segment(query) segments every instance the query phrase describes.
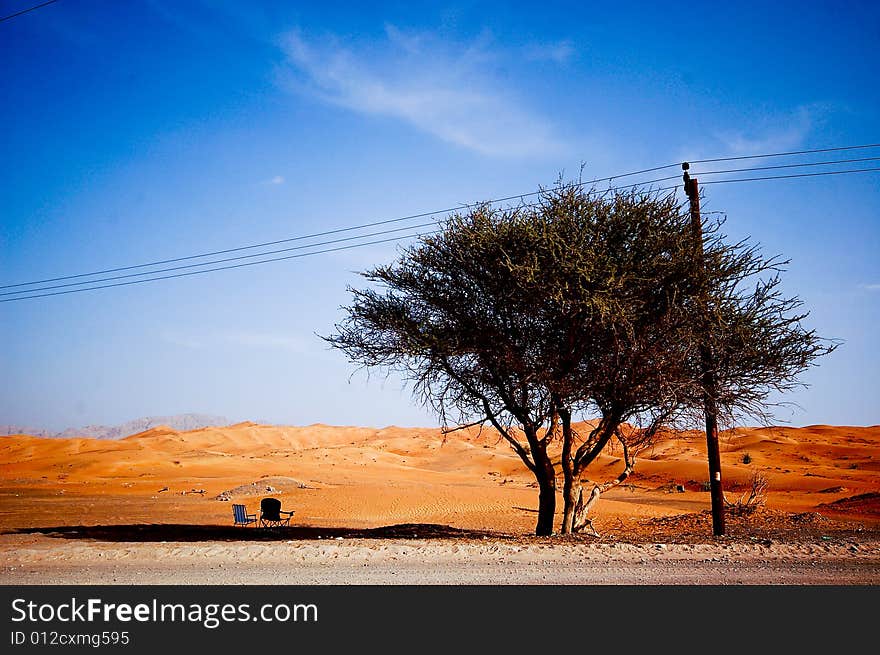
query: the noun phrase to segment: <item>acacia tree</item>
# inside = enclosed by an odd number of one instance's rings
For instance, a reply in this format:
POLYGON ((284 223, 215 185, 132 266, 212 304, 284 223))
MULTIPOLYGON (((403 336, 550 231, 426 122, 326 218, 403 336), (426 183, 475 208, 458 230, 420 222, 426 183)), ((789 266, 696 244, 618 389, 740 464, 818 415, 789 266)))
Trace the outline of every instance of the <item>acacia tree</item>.
MULTIPOLYGON (((718 252, 708 247, 706 275, 696 276, 688 217, 673 197, 647 193, 601 194, 578 185, 560 185, 543 193, 536 205, 504 209, 482 206, 450 217, 441 230, 404 250, 396 262, 362 274, 375 286, 357 290, 342 322, 326 340, 360 365, 396 370, 412 383, 419 398, 439 413, 444 426, 491 424, 534 475, 539 489, 536 535, 553 533, 557 491, 556 452, 560 458, 563 481, 563 534, 589 525, 588 511, 605 490, 623 481, 633 470, 635 453, 654 439, 662 427, 697 404, 702 392, 695 356, 700 329, 694 312, 697 296, 717 287, 720 307, 747 306, 733 300, 732 281, 747 270, 760 273, 760 267, 738 269, 730 263, 731 252, 754 252, 716 240, 718 252), (622 471, 613 479, 594 482, 585 499, 582 484, 587 469, 614 439, 620 442, 624 454, 622 471), (578 433, 574 419, 587 414, 599 417, 588 432, 578 433)), ((798 331, 790 345, 808 363, 814 334, 798 331)), ((794 369, 786 360, 760 378, 767 383, 794 369)), ((734 362, 739 345, 735 334, 724 331, 726 351, 734 362)))
POLYGON ((365 272, 364 277, 384 288, 353 290, 354 300, 329 343, 343 350, 354 363, 397 370, 410 380, 424 402, 437 410, 445 424, 492 424, 535 476, 539 490, 537 534, 551 534, 556 510, 557 478, 551 446, 562 441, 565 509, 564 532, 570 532, 581 474, 615 435, 623 442, 622 422, 646 415, 653 417, 637 441, 643 444, 675 406, 676 386, 688 381, 679 374, 673 347, 681 318, 675 315, 676 298, 692 293, 691 264, 683 215, 673 198, 633 193, 606 197, 577 186, 561 186, 545 193, 537 206, 497 210, 483 205, 464 215, 452 215, 442 230, 404 251, 397 263, 365 272), (581 444, 571 418, 584 409, 596 409, 603 418, 581 444))

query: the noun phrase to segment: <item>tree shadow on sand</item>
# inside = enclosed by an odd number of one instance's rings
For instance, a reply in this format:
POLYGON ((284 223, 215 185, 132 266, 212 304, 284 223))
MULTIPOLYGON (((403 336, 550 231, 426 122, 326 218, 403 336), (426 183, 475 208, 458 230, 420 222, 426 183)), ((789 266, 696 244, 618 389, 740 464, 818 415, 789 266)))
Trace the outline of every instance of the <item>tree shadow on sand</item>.
POLYGON ((372 528, 322 527, 303 525, 278 528, 241 527, 214 525, 177 524, 129 524, 125 525, 63 526, 23 528, 6 531, 5 534, 42 534, 52 538, 114 542, 197 542, 220 541, 281 541, 298 540, 303 541, 337 539, 474 539, 491 538, 495 539, 513 537, 504 533, 475 530, 466 530, 438 524, 402 524, 372 528))

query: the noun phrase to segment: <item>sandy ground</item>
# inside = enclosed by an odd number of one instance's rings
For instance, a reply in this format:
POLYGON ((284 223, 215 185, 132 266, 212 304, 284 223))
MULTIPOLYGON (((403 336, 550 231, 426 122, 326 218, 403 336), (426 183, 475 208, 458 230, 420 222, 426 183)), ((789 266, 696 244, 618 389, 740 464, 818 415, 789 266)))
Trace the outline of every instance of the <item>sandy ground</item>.
MULTIPOLYGON (((602 537, 580 535, 573 538, 532 536, 537 495, 533 479, 507 447, 490 433, 465 432, 444 438, 432 429, 261 426, 248 424, 180 433, 161 428, 118 441, 0 437, 0 583, 11 584, 700 584, 818 584, 877 585, 880 578, 880 427, 748 428, 722 435, 722 449, 727 498, 740 498, 756 471, 770 480, 766 506, 752 514, 728 517, 728 535, 712 538, 701 434, 675 433, 639 459, 634 477, 601 499, 594 519, 602 537), (296 512, 290 529, 272 531, 232 527, 231 502, 243 502, 253 513, 268 494, 296 512)), ((615 476, 620 466, 619 453, 609 452, 590 471, 596 480, 615 476)))
POLYGON ((61 547, 52 543, 19 543, 12 554, 7 551, 1 579, 8 584, 377 584, 649 584, 819 584, 880 585, 880 543, 800 544, 796 545, 722 544, 511 544, 487 539, 484 543, 458 543, 454 541, 388 540, 381 543, 343 539, 329 543, 269 543, 235 542, 198 544, 178 542, 155 544, 123 543, 110 546, 90 544, 61 547))

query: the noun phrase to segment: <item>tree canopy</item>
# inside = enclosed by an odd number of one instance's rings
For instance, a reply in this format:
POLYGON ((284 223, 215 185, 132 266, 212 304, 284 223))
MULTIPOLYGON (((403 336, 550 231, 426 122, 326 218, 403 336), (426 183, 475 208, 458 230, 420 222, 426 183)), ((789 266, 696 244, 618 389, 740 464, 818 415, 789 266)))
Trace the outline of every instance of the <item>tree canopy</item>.
POLYGON ((747 242, 728 244, 717 224, 706 225, 705 266, 697 270, 689 215, 673 196, 647 192, 601 193, 578 184, 561 184, 542 192, 536 204, 502 209, 486 205, 449 217, 441 229, 403 250, 396 262, 363 273, 370 286, 352 290, 353 301, 328 341, 359 365, 397 371, 412 383, 419 400, 436 410, 445 426, 492 424, 535 476, 540 493, 536 534, 553 533, 559 473, 563 479, 563 534, 589 525, 588 511, 602 493, 631 474, 637 453, 656 438, 662 427, 697 413, 706 393, 700 366, 700 347, 709 347, 718 355, 716 405, 728 414, 761 412, 772 392, 788 390, 811 361, 830 349, 812 332, 801 327, 800 301, 780 295, 777 260, 764 258, 747 242), (616 478, 594 482, 586 498, 582 489, 588 467, 614 440, 623 447, 623 465, 616 478), (589 430, 577 430, 577 417, 593 417, 589 430))

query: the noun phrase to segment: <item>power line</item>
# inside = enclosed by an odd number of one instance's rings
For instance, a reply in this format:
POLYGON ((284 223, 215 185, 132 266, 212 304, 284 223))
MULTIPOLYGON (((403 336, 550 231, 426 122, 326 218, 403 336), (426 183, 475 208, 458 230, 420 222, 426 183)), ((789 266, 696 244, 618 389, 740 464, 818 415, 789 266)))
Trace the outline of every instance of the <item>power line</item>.
MULTIPOLYGON (((234 269, 261 264, 350 249, 363 246, 390 242, 419 237, 427 233, 417 233, 403 236, 366 242, 309 252, 226 266, 203 269, 170 275, 97 286, 90 286, 78 289, 70 289, 48 293, 0 299, 0 303, 82 292, 120 286, 124 286, 188 276, 224 270, 234 269)), ((748 178, 739 178, 724 180, 709 180, 701 184, 710 184, 752 181, 809 177, 880 171, 880 167, 869 168, 829 171, 773 176, 763 176, 748 178)), ((325 243, 333 243, 394 232, 404 229, 414 229, 419 226, 412 226, 405 228, 390 230, 373 234, 332 241, 325 243)), ((119 278, 108 278, 106 279, 77 283, 73 285, 58 285, 61 286, 74 286, 82 284, 92 284, 119 278)), ((8 293, 3 295, 26 293, 47 290, 47 289, 34 289, 8 293)), ((657 192, 675 189, 677 186, 658 188, 657 192)), ((221 262, 217 261, 202 263, 195 266, 208 265, 221 262)), ((151 275, 161 271, 152 271, 138 275, 151 275)), ((638 186, 638 184, 617 187, 617 189, 638 186)), ((320 243, 303 247, 313 247, 326 244, 320 243)), ((274 253, 266 252, 254 256, 263 256, 274 253)), ((434 222, 422 225, 429 226, 438 223, 434 222)), ((720 174, 732 171, 719 171, 720 174)))
MULTIPOLYGON (((498 198, 484 202, 467 204, 456 207, 410 215, 398 218, 378 221, 337 229, 233 248, 214 251, 182 257, 159 260, 147 263, 106 269, 84 273, 6 285, 0 285, 0 289, 34 285, 137 269, 242 251, 347 232, 360 229, 432 216, 438 214, 464 210, 484 204, 490 204, 529 197, 542 193, 538 191, 498 198)), ((873 148, 880 147, 880 144, 862 144, 858 145, 742 156, 696 160, 690 163, 704 163, 807 154, 826 152, 873 148)), ((662 170, 679 165, 679 163, 672 163, 579 183, 578 186, 606 181, 662 170)), ((664 181, 675 176, 670 176, 657 181, 664 181)))
POLYGON ((765 180, 795 178, 834 175, 880 171, 880 167, 873 167, 869 168, 818 172, 814 173, 806 173, 771 176, 761 176, 757 177, 701 181, 701 185, 739 182, 743 182, 765 180))
MULTIPOLYGON (((535 196, 543 192, 537 191, 503 197, 486 201, 467 204, 456 207, 438 210, 389 219, 272 241, 175 258, 160 260, 148 263, 119 267, 84 273, 13 284, 0 285, 0 289, 4 289, 60 281, 137 269, 237 252, 337 234, 384 225, 474 208, 479 206, 535 196)), ((676 163, 574 184, 571 187, 577 187, 604 181, 609 181, 680 165, 676 163)), ((643 182, 617 187, 619 189, 677 179, 679 175, 674 175, 643 182)))
POLYGON ((15 298, 0 299, 0 303, 59 295, 63 295, 106 288, 130 285, 189 276, 216 271, 233 269, 278 261, 300 258, 308 256, 351 249, 359 247, 384 243, 423 236, 417 233, 409 235, 337 247, 305 253, 301 253, 260 261, 248 262, 209 269, 199 270, 140 280, 121 282, 99 286, 54 292, 45 294, 26 296, 15 298))
MULTIPOLYGON (((137 269, 237 252, 337 234, 356 230, 458 211, 465 210, 486 204, 491 204, 530 197, 542 193, 541 190, 438 210, 331 230, 266 242, 175 258, 160 260, 141 264, 118 267, 83 273, 12 284, 0 285, 0 289, 5 289, 94 276, 137 269)), ((860 149, 877 148, 880 144, 860 144, 856 145, 806 150, 758 154, 754 155, 695 160, 690 163, 704 163, 807 154, 860 149)), ((578 183, 570 186, 577 187, 604 181, 610 182, 622 178, 662 170, 679 165, 679 162, 662 165, 578 183)), ((638 184, 646 184, 673 179, 678 176, 671 176, 638 184)))
POLYGON ((233 261, 237 261, 287 252, 301 250, 382 235, 403 231, 438 225, 438 221, 380 231, 372 233, 292 247, 233 257, 193 264, 184 265, 136 273, 132 273, 80 282, 75 282, 16 291, 0 292, 0 296, 7 296, 84 285, 94 284, 108 281, 156 274, 160 273, 194 268, 233 261))
MULTIPOLYGON (((130 278, 188 269, 234 261, 311 248, 389 234, 397 232, 439 225, 442 221, 429 222, 354 236, 286 248, 198 263, 108 277, 78 282, 74 282, 36 288, 25 289, 0 293, 0 297, 22 294, 30 294, 38 292, 84 285, 91 285, 114 280, 130 278)), ((609 190, 616 190, 638 186, 637 184, 609 188, 609 190)), ((540 203, 528 203, 523 207, 536 207, 540 203)), ((665 187, 656 191, 672 190, 677 187, 665 187)), ((82 290, 97 289, 102 287, 90 287, 82 290)), ((204 269, 205 272, 224 269, 204 269)), ((671 176, 661 179, 666 180, 679 176, 671 176)), ((276 258, 264 261, 277 261, 276 258)), ((25 299, 21 297, 8 300, 25 299)), ((28 298, 41 296, 26 296, 28 298)))
POLYGON ((42 3, 20 11, 0 18, 0 22, 3 22, 24 14, 31 12, 46 6, 54 3, 59 0, 49 0, 42 3))
MULTIPOLYGON (((62 295, 121 286, 125 286, 155 281, 164 280, 224 270, 234 269, 274 262, 304 257, 312 255, 341 251, 369 245, 393 242, 435 233, 435 230, 423 233, 418 233, 361 243, 354 244, 321 250, 256 261, 180 273, 170 275, 97 286, 91 286, 78 289, 70 289, 48 293, 0 299, 0 303, 62 295)), ((25 290, 11 293, 31 293, 48 289, 50 288, 25 290)), ((79 283, 75 284, 91 284, 118 278, 106 278, 107 279, 79 283)), ((676 189, 676 186, 656 189, 656 193, 676 189)), ((150 275, 160 271, 152 271, 140 275, 150 275)), ((415 229, 415 225, 401 229, 415 229)), ((320 244, 312 244, 304 247, 313 247, 320 244)), ((424 224, 436 226, 437 222, 424 224)), ((537 202, 526 206, 537 206, 537 202)), ((364 238, 368 234, 353 238, 364 238)), ((401 231, 397 229, 384 232, 401 231)), ((272 253, 262 253, 258 256, 272 253)), ((637 185, 626 185, 629 187, 637 185)))
POLYGON ((864 158, 858 158, 833 160, 805 163, 776 165, 753 167, 742 168, 713 171, 702 171, 700 175, 720 174, 738 172, 745 172, 752 171, 807 167, 859 162, 876 161, 880 160, 880 157, 866 157, 864 158))
POLYGON ((750 159, 777 157, 780 156, 789 156, 849 150, 877 148, 880 147, 880 142, 873 144, 864 144, 849 146, 836 147, 806 150, 759 154, 755 155, 738 156, 696 160, 688 160, 691 164, 702 163, 709 163, 750 159))
MULTIPOLYGON (((25 289, 0 294, 0 296, 27 294, 31 295, 0 299, 0 303, 73 293, 175 278, 296 258, 417 237, 424 234, 412 234, 262 260, 124 282, 39 294, 34 292, 83 285, 92 285, 113 280, 205 266, 226 262, 309 248, 361 239, 439 224, 440 220, 413 226, 409 226, 277 250, 170 268, 60 285, 38 289, 25 289)), ((61 277, 42 281, 48 282, 92 276, 100 274, 181 261, 321 236, 330 235, 377 225, 381 225, 516 199, 522 199, 543 193, 541 190, 448 209, 380 221, 277 241, 191 256, 85 274, 61 277)), ((703 184, 710 184, 821 176, 880 171, 880 167, 865 168, 770 176, 703 181, 703 184)), ((810 163, 708 171, 700 175, 728 174, 738 172, 880 160, 880 156, 810 163)), ((701 161, 724 161, 863 148, 880 147, 880 144, 781 153, 777 153, 701 161)), ((562 187, 577 187, 667 168, 679 164, 669 164, 639 171, 568 185, 562 187)), ((609 188, 605 192, 647 185, 679 177, 675 175, 609 188)), ((1 288, 37 285, 40 281, 3 286, 1 288)), ((654 190, 660 192, 678 188, 671 186, 654 190)), ((532 203, 524 206, 535 206, 540 203, 532 203)))
MULTIPOLYGON (((70 289, 44 294, 40 294, 0 299, 0 303, 67 294, 142 283, 188 276, 217 271, 241 268, 261 264, 304 257, 312 255, 345 250, 363 246, 384 243, 422 236, 427 233, 419 233, 349 245, 333 248, 238 264, 150 278, 97 286, 91 286, 78 289, 70 289)), ((703 181, 702 185, 710 184, 809 177, 880 171, 880 167, 832 171, 772 176, 762 176, 750 178, 739 178, 724 180, 713 180, 703 181)), ((659 192, 676 189, 676 186, 662 188, 655 190, 659 192)), ((38 290, 31 289, 12 293, 31 293, 38 290)), ((106 280, 96 280, 77 284, 92 284, 106 280)), ((617 189, 638 186, 638 184, 617 187, 617 189)), ((354 238, 362 238, 375 235, 362 235, 354 238)), ((200 265, 208 265, 219 262, 208 262, 200 265)), ((153 274, 161 271, 153 271, 144 274, 153 274)), ((311 244, 310 248, 323 244, 311 244)), ((263 256, 270 253, 261 253, 256 256, 263 256)), ((390 230, 385 233, 401 230, 390 230)))

